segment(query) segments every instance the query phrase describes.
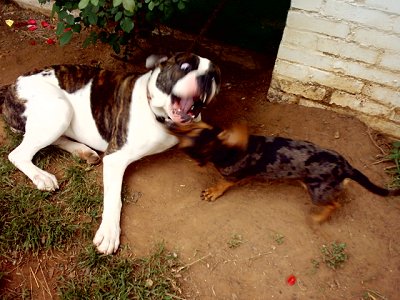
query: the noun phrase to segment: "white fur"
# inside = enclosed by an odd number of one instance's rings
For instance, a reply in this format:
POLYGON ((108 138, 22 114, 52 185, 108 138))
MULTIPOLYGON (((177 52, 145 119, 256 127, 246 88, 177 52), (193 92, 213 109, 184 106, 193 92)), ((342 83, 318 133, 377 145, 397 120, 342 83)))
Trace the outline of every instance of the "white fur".
MULTIPOLYGON (((101 151, 107 150, 108 143, 102 138, 97 130, 90 108, 90 92, 91 82, 81 89, 74 93, 70 94, 61 89, 53 71, 44 71, 50 75, 44 76, 40 73, 35 75, 21 76, 17 81, 17 97, 26 100, 26 109, 24 114, 27 119, 24 138, 20 145, 9 154, 10 161, 31 179, 38 189, 52 191, 59 187, 55 176, 35 166, 32 162, 33 156, 41 149, 51 144, 55 145, 76 155, 86 154, 91 155, 95 158, 99 156, 91 148, 101 151), (76 140, 72 141, 63 136, 76 140)), ((156 121, 154 114, 149 105, 146 91, 148 83, 152 84, 160 71, 156 69, 153 73, 149 72, 137 79, 132 95, 132 100, 130 108, 130 120, 126 144, 119 150, 103 157, 104 206, 101 225, 97 231, 93 241, 100 253, 110 254, 115 252, 119 246, 121 202, 120 198, 123 175, 127 166, 131 163, 145 156, 164 151, 177 143, 176 138, 166 133, 163 125, 156 121)), ((157 106, 166 107, 170 101, 169 96, 162 93, 157 93, 157 106)))
MULTIPOLYGON (((52 191, 59 187, 55 176, 35 166, 32 162, 33 156, 41 149, 52 144, 90 161, 96 161, 100 158, 93 149, 103 152, 107 150, 108 144, 99 133, 91 110, 90 99, 91 81, 82 88, 73 93, 68 93, 60 88, 58 81, 53 70, 47 70, 37 74, 19 77, 16 83, 17 97, 26 101, 26 108, 24 114, 26 118, 25 133, 21 144, 9 154, 10 161, 31 179, 38 189, 52 191)), ((170 96, 160 91, 155 84, 161 69, 157 68, 139 77, 135 83, 131 97, 130 116, 127 126, 127 139, 124 145, 116 151, 103 157, 103 172, 104 200, 102 220, 93 240, 99 252, 106 254, 111 254, 117 250, 120 242, 121 189, 124 172, 129 164, 140 159, 145 156, 161 152, 175 145, 178 141, 174 136, 167 134, 163 125, 156 120, 154 113, 167 117, 171 108, 171 101, 170 96), (149 106, 148 91, 152 99, 149 106)), ((195 76, 181 79, 175 92, 179 95, 189 94, 193 87, 195 76)), ((200 58, 199 70, 193 71, 193 75, 203 74, 210 66, 208 59, 200 58)), ((218 89, 214 83, 212 98, 218 89)), ((156 64, 154 57, 148 64, 156 64)), ((195 121, 201 120, 199 115, 195 121)))
POLYGON ((120 227, 120 215, 122 203, 120 198, 123 174, 127 166, 134 161, 138 160, 145 156, 161 152, 173 146, 177 143, 177 139, 167 133, 161 124, 155 120, 154 115, 148 104, 146 91, 146 87, 150 73, 148 73, 137 80, 132 97, 131 113, 130 122, 128 128, 128 139, 125 145, 118 151, 104 157, 103 162, 104 205, 101 225, 96 233, 93 241, 99 251, 103 253, 109 254, 116 251, 119 245, 120 227))

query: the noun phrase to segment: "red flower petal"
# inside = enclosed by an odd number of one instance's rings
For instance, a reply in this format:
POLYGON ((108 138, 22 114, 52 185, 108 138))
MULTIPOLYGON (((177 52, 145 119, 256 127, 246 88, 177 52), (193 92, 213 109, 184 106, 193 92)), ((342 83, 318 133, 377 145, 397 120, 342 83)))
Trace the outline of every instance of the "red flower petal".
POLYGON ((30 19, 26 22, 30 25, 36 25, 37 24, 36 20, 32 19, 30 19))
POLYGON ((46 28, 50 26, 51 25, 47 22, 43 20, 41 22, 42 27, 46 28))
POLYGON ((39 26, 34 25, 29 25, 27 26, 29 31, 34 31, 39 28, 37 27, 39 26))
POLYGON ((287 279, 287 281, 288 285, 293 286, 296 282, 296 277, 294 275, 290 275, 287 279))
POLYGON ((47 44, 50 45, 56 44, 56 41, 54 39, 50 38, 49 37, 46 41, 47 44))

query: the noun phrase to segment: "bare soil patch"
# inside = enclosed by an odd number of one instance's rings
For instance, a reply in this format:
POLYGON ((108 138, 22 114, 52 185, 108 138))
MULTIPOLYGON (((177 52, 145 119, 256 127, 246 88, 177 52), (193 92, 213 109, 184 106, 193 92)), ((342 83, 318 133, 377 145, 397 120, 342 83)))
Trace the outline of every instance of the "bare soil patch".
MULTIPOLYGON (((210 167, 200 168, 176 148, 161 154, 145 158, 129 167, 125 176, 125 186, 134 199, 124 204, 122 218, 122 244, 128 245, 137 256, 148 254, 156 243, 163 241, 169 249, 174 249, 188 268, 183 282, 190 299, 361 299, 369 293, 375 292, 389 299, 396 299, 400 293, 400 240, 399 231, 400 199, 383 199, 368 192, 353 182, 349 184, 344 200, 345 204, 328 222, 320 226, 313 226, 309 221, 310 211, 314 209, 308 195, 299 184, 283 182, 255 182, 232 190, 213 204, 200 201, 200 191, 215 182, 220 176, 210 167), (335 242, 346 242, 347 261, 337 270, 330 269, 322 262, 321 247, 335 242), (292 273, 298 281, 291 287, 286 281, 292 273)), ((197 49, 198 54, 209 57, 220 65, 223 78, 222 89, 216 100, 203 114, 204 120, 224 126, 236 120, 246 120, 254 133, 304 139, 338 151, 376 183, 384 185, 391 180, 383 170, 388 164, 378 162, 390 141, 371 131, 357 119, 328 111, 291 105, 269 103, 266 96, 275 57, 234 48, 207 41, 197 49)), ((141 41, 141 49, 137 48, 133 53, 131 63, 116 60, 107 46, 101 44, 85 49, 81 48, 83 37, 79 37, 63 48, 45 43, 47 37, 52 35, 51 31, 41 29, 31 32, 22 27, 9 27, 4 23, 7 18, 21 23, 30 17, 47 19, 29 11, 16 10, 14 6, 2 4, 0 8, 0 85, 11 83, 21 73, 52 64, 71 63, 99 64, 108 69, 143 72, 145 59, 149 54, 184 50, 191 44, 191 40, 176 39, 169 35, 141 41)), ((49 294, 39 293, 44 300, 49 294)))

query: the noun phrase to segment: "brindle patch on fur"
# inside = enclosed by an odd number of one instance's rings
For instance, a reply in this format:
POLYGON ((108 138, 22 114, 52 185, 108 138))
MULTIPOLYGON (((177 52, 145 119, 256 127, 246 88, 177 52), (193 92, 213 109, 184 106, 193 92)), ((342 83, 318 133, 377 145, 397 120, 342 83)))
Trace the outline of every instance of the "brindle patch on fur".
POLYGON ((0 98, 2 109, 2 113, 6 122, 8 123, 10 127, 18 131, 24 132, 25 130, 26 118, 23 114, 25 110, 25 100, 21 99, 17 97, 16 89, 14 84, 10 85, 7 85, 0 88, 0 98))
MULTIPOLYGON (((102 70, 96 67, 81 65, 56 65, 51 67, 55 70, 55 75, 59 82, 61 88, 69 93, 73 93, 87 85, 91 79, 93 79, 102 70)), ((45 72, 43 75, 46 76, 45 72)))
POLYGON ((136 75, 127 75, 129 76, 119 75, 108 71, 102 70, 98 75, 93 78, 91 90, 91 108, 98 130, 101 135, 109 144, 107 151, 108 154, 120 148, 125 144, 127 136, 127 128, 129 117, 129 113, 133 88, 137 77, 136 75))
POLYGON ((69 93, 73 93, 82 88, 92 80, 90 101, 92 113, 101 137, 109 143, 107 153, 113 152, 121 147, 125 144, 127 136, 127 123, 132 93, 135 82, 138 75, 125 75, 102 69, 95 67, 80 65, 61 65, 57 66, 53 66, 57 78, 59 82, 60 87, 69 93))

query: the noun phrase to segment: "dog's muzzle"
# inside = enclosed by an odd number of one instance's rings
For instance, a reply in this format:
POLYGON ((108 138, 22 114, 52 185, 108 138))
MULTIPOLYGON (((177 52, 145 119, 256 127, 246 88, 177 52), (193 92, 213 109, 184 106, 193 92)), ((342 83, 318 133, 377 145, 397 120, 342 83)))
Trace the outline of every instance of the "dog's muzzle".
POLYGON ((189 122, 196 118, 200 113, 203 108, 204 108, 205 104, 199 97, 193 98, 182 98, 175 96, 177 95, 172 95, 172 115, 173 113, 172 119, 180 123, 184 123, 189 122))
POLYGON ((175 94, 172 95, 172 107, 171 112, 172 114, 171 119, 175 122, 182 123, 186 123, 191 121, 199 115, 201 111, 208 103, 212 99, 215 94, 217 89, 214 77, 212 74, 204 74, 206 75, 201 75, 196 78, 196 88, 188 95, 183 96, 185 97, 180 97, 175 94))

